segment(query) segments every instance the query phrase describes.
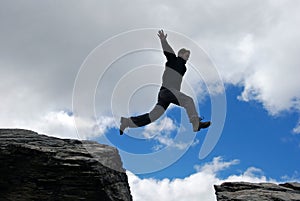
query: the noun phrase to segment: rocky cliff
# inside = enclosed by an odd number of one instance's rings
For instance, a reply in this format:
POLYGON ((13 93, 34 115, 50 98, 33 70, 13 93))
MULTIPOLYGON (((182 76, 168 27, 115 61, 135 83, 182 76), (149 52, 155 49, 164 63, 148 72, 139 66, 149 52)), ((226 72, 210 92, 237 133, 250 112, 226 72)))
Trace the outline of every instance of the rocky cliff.
POLYGON ((286 183, 277 185, 272 183, 258 183, 236 182, 226 182, 222 184, 214 186, 215 188, 217 199, 219 201, 300 201, 300 183, 286 183))
POLYGON ((38 201, 55 200, 73 200, 86 200, 91 201, 95 200, 102 201, 113 201, 117 200, 124 201, 128 201, 132 200, 127 176, 122 167, 122 163, 119 155, 117 149, 105 145, 101 145, 96 142, 54 138, 39 134, 31 131, 19 129, 0 129, 0 201, 10 200, 13 201, 34 200, 38 201), (89 152, 85 149, 89 146, 89 152))

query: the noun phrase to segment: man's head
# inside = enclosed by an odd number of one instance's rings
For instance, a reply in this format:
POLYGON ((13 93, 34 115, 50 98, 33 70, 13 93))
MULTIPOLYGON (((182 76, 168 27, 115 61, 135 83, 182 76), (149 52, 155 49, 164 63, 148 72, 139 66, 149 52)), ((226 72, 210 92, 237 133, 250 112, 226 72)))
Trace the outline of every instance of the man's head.
POLYGON ((179 50, 178 53, 178 57, 180 57, 185 60, 187 61, 189 58, 190 54, 190 50, 188 50, 184 48, 183 48, 179 50))

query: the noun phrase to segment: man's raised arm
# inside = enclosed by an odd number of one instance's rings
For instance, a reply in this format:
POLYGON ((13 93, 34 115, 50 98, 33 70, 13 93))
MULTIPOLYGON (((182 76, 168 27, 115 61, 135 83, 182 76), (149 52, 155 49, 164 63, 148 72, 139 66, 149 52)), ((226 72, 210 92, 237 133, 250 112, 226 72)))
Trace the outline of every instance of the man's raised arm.
POLYGON ((175 54, 174 50, 172 48, 168 43, 166 37, 167 39, 167 34, 165 34, 163 30, 159 30, 158 32, 158 36, 160 39, 162 45, 163 51, 168 53, 175 54))

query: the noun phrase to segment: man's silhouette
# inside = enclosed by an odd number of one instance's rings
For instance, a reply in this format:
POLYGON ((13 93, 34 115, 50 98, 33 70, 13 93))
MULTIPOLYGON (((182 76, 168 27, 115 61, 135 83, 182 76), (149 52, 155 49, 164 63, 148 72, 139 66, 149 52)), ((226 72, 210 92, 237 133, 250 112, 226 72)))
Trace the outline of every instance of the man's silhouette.
POLYGON ((166 56, 167 61, 165 65, 165 69, 162 78, 162 85, 158 94, 158 99, 157 103, 153 109, 148 113, 139 116, 129 117, 130 118, 121 117, 120 134, 122 135, 125 129, 129 127, 129 128, 140 127, 147 125, 161 117, 170 104, 172 103, 185 108, 190 121, 193 127, 193 131, 196 132, 202 128, 206 128, 210 126, 211 122, 209 121, 205 122, 201 122, 202 119, 199 116, 194 103, 193 99, 180 91, 182 79, 186 71, 186 67, 185 65, 190 55, 190 51, 184 48, 180 49, 177 56, 167 41, 167 33, 166 35, 162 29, 158 33, 162 46, 164 55, 166 56))

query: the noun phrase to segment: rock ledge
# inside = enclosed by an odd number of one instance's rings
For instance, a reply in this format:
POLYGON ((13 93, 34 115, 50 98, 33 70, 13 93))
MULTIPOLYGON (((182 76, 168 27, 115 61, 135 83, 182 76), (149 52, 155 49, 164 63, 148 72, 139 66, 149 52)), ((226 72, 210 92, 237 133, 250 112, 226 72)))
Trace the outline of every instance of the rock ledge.
POLYGON ((300 183, 293 182, 289 183, 280 184, 266 183, 259 183, 237 182, 226 182, 222 184, 214 186, 216 192, 217 200, 220 201, 278 201, 300 201, 300 183))
POLYGON ((102 145, 95 142, 74 140, 70 139, 61 139, 38 134, 32 131, 20 129, 0 129, 0 159, 1 163, 0 168, 0 200, 9 200, 13 201, 24 200, 94 200, 113 201, 117 200, 128 201, 132 200, 127 176, 122 167, 122 163, 117 149, 106 145, 102 145), (85 147, 89 147, 88 152, 85 147))

